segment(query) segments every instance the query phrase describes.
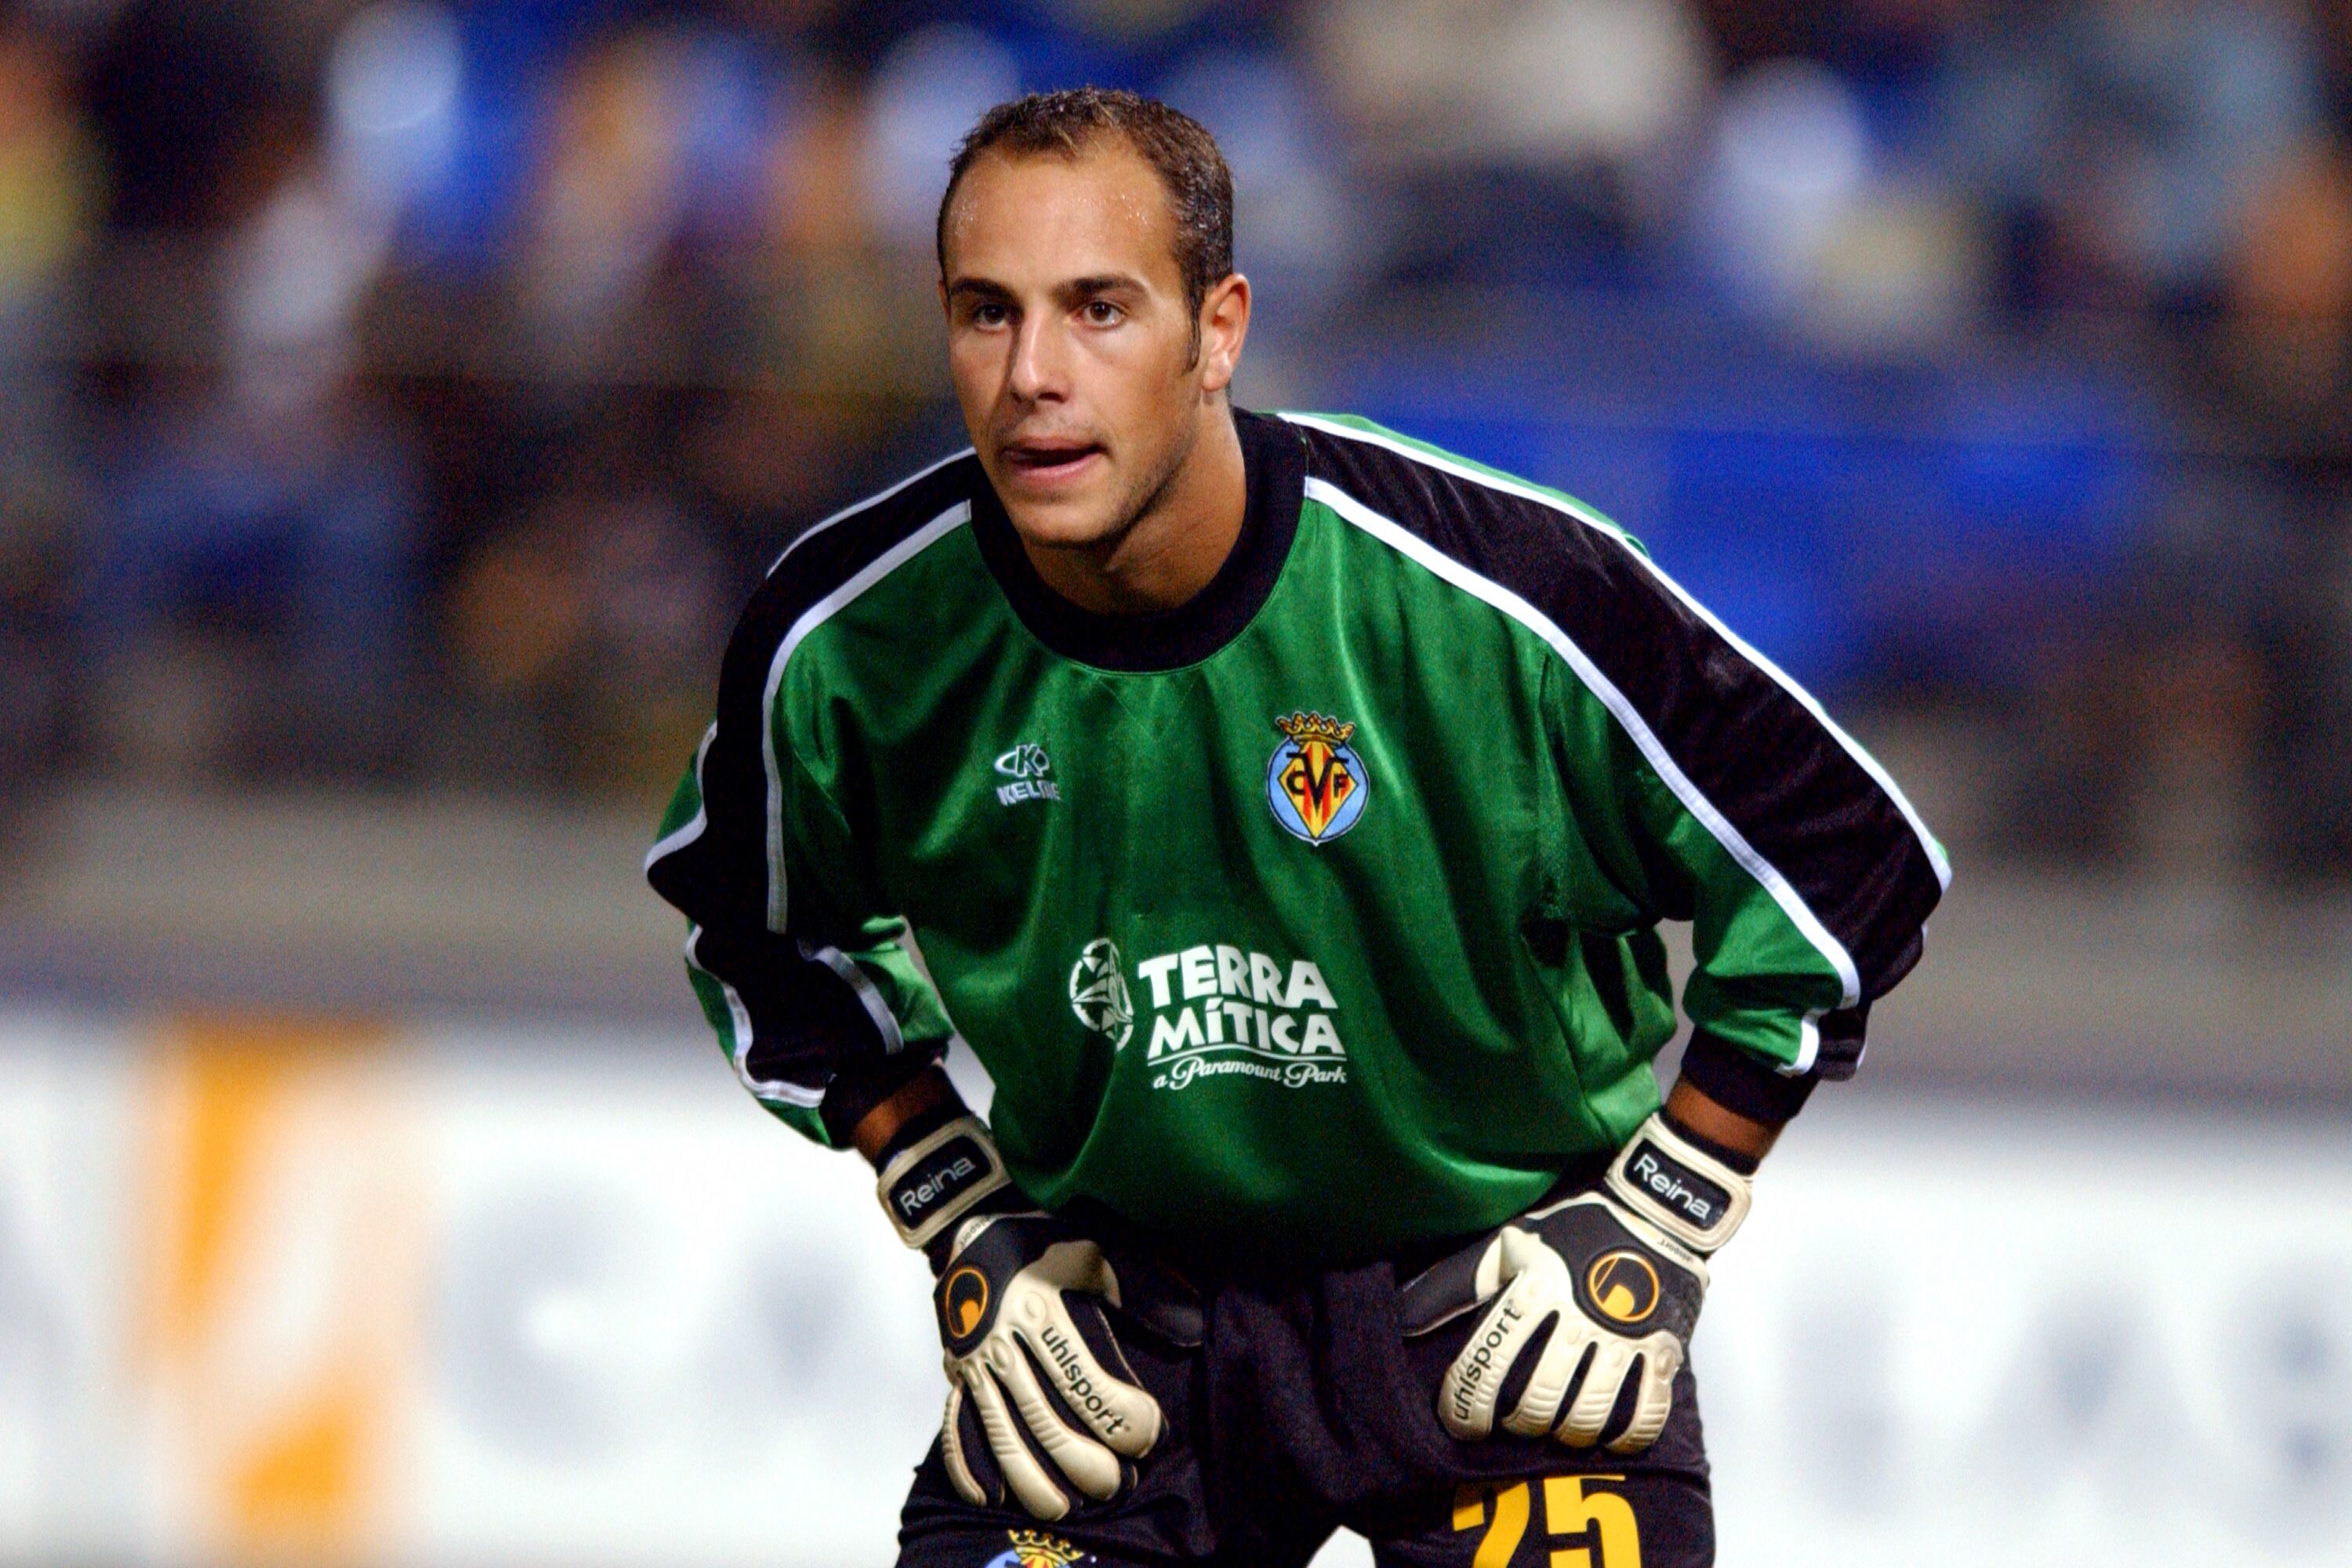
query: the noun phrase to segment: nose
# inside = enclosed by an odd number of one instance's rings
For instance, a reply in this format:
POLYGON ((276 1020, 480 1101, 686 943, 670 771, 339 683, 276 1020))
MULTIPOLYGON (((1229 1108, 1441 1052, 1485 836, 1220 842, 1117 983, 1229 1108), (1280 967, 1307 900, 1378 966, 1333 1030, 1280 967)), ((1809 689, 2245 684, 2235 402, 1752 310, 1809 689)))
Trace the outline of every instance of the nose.
POLYGON ((1024 404, 1062 400, 1067 393, 1066 366, 1062 338, 1048 312, 1032 312, 1016 329, 1007 378, 1009 393, 1024 404))

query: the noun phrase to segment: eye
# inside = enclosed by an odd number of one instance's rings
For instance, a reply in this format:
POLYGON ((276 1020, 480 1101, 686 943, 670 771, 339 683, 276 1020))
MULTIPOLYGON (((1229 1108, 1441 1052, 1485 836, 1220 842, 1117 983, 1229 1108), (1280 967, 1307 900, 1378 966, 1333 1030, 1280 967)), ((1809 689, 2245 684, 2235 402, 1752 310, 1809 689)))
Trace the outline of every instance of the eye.
POLYGON ((1107 300, 1097 299, 1087 301, 1083 308, 1084 318, 1091 326, 1112 326, 1124 319, 1125 312, 1115 303, 1107 300))
POLYGON ((974 325, 982 327, 994 327, 1003 325, 1009 319, 1009 312, 1002 302, 988 300, 975 302, 971 310, 970 319, 974 325))

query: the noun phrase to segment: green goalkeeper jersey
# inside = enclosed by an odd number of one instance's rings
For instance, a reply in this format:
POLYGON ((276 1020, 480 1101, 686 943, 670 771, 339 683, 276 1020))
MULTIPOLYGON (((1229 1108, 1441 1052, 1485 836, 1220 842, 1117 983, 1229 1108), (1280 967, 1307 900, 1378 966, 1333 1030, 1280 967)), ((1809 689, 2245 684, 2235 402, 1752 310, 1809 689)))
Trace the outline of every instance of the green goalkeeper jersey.
POLYGON ((724 658, 716 719, 665 818, 647 874, 687 917, 689 979, 743 1084, 786 1123, 825 1142, 961 1036, 994 1078, 993 1131, 1018 1185, 1048 1208, 1087 1199, 1170 1237, 1329 1265, 1493 1226, 1530 1205, 1570 1165, 1618 1147, 1661 1100, 1652 1062, 1677 1027, 1661 921, 1693 922, 1685 1073, 1734 1108, 1785 1116, 1812 1081, 1854 1069, 1869 1002, 1909 970, 1948 873, 1942 853, 1888 776, 1794 684, 1685 595, 1623 531, 1575 501, 1349 417, 1238 415, 1250 493, 1239 541, 1210 585, 1178 610, 1099 616, 1058 597, 1037 577, 973 455, 952 457, 801 535, 756 593, 724 658))

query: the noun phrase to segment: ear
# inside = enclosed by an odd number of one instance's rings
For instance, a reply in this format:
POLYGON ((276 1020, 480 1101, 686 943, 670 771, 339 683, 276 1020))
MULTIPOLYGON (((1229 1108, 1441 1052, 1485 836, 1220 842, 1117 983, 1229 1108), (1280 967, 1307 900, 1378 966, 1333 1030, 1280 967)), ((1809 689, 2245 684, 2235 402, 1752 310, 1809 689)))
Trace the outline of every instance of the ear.
POLYGON ((1234 271, 1211 288, 1202 300, 1200 319, 1202 390, 1212 395, 1227 389, 1234 376, 1247 333, 1251 305, 1251 286, 1244 275, 1234 271))

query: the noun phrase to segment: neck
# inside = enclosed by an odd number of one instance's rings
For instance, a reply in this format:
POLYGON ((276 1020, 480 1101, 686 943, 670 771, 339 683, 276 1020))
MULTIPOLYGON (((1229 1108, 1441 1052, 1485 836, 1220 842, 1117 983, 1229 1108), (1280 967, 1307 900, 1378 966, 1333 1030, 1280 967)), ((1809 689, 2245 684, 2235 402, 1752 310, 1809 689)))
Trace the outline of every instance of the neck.
POLYGON ((1213 410, 1171 472, 1146 502, 1134 522, 1110 539, 1070 548, 1041 545, 1023 535, 1020 542, 1038 575, 1054 591, 1084 609, 1099 614, 1138 614, 1173 608, 1191 600, 1212 582, 1238 541, 1246 510, 1247 479, 1238 434, 1228 406, 1213 410))

